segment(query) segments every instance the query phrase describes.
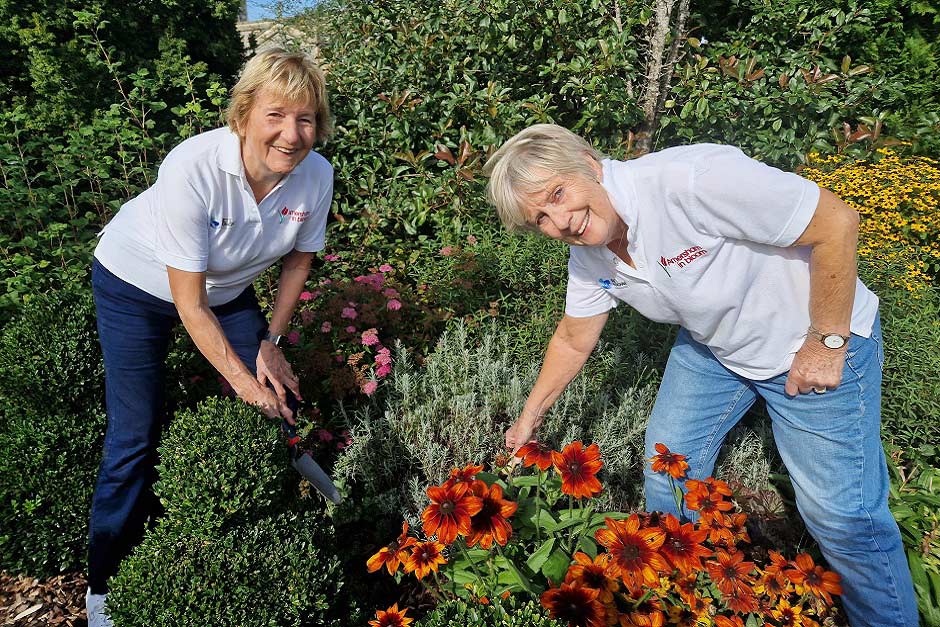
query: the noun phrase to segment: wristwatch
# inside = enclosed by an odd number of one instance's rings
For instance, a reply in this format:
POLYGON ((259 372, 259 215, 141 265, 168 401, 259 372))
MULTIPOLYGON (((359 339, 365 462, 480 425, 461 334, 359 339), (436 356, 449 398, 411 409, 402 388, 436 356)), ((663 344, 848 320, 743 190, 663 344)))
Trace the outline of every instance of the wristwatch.
POLYGON ((271 334, 270 330, 267 330, 264 335, 262 339, 264 341, 268 341, 272 343, 279 348, 282 348, 286 343, 286 335, 275 335, 271 334))
POLYGON ((827 348, 834 350, 842 349, 850 339, 849 336, 843 336, 833 333, 825 334, 811 325, 807 331, 808 335, 818 340, 827 348))

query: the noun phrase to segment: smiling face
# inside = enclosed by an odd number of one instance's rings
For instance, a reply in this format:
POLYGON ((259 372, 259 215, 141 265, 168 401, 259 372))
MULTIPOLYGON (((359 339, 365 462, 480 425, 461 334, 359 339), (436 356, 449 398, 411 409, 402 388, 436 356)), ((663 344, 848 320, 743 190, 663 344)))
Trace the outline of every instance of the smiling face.
POLYGON ((264 89, 257 96, 241 134, 242 158, 249 181, 262 184, 275 182, 296 167, 310 153, 316 138, 316 111, 311 103, 293 103, 287 102, 264 89))
POLYGON ((614 209, 607 192, 599 182, 602 173, 599 164, 594 163, 598 180, 577 177, 567 178, 555 175, 549 177, 543 189, 526 195, 522 208, 528 224, 544 235, 573 245, 590 246, 607 245, 623 238, 625 233, 625 224, 614 209))

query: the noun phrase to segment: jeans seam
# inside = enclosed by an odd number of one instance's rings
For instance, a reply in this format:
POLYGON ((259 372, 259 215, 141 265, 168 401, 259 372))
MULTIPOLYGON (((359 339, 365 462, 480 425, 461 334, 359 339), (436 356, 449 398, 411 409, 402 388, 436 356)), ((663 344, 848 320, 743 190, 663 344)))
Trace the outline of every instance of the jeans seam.
POLYGON ((700 458, 698 461, 698 468, 703 468, 705 465, 705 460, 711 448, 715 438, 721 427, 728 417, 733 411, 735 407, 749 387, 745 384, 742 384, 739 391, 735 395, 726 409, 715 423, 712 431, 709 435, 704 446, 700 452, 700 458))

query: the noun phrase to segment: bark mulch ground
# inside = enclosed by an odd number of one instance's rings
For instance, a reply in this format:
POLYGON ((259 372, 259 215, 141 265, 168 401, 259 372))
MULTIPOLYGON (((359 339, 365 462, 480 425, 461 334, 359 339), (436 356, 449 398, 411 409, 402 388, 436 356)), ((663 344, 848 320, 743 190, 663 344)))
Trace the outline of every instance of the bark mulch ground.
POLYGON ((0 571, 0 625, 18 627, 48 625, 67 627, 87 627, 84 603, 85 592, 87 585, 85 578, 81 574, 75 573, 66 574, 44 580, 39 580, 23 576, 13 576, 0 571))

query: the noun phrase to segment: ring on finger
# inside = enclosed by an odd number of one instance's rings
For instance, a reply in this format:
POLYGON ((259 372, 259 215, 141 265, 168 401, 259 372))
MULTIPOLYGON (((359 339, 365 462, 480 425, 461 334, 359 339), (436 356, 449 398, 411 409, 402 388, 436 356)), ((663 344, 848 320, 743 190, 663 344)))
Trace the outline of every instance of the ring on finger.
POLYGON ((814 393, 819 394, 823 394, 827 392, 829 390, 825 387, 813 387, 812 389, 814 393))

